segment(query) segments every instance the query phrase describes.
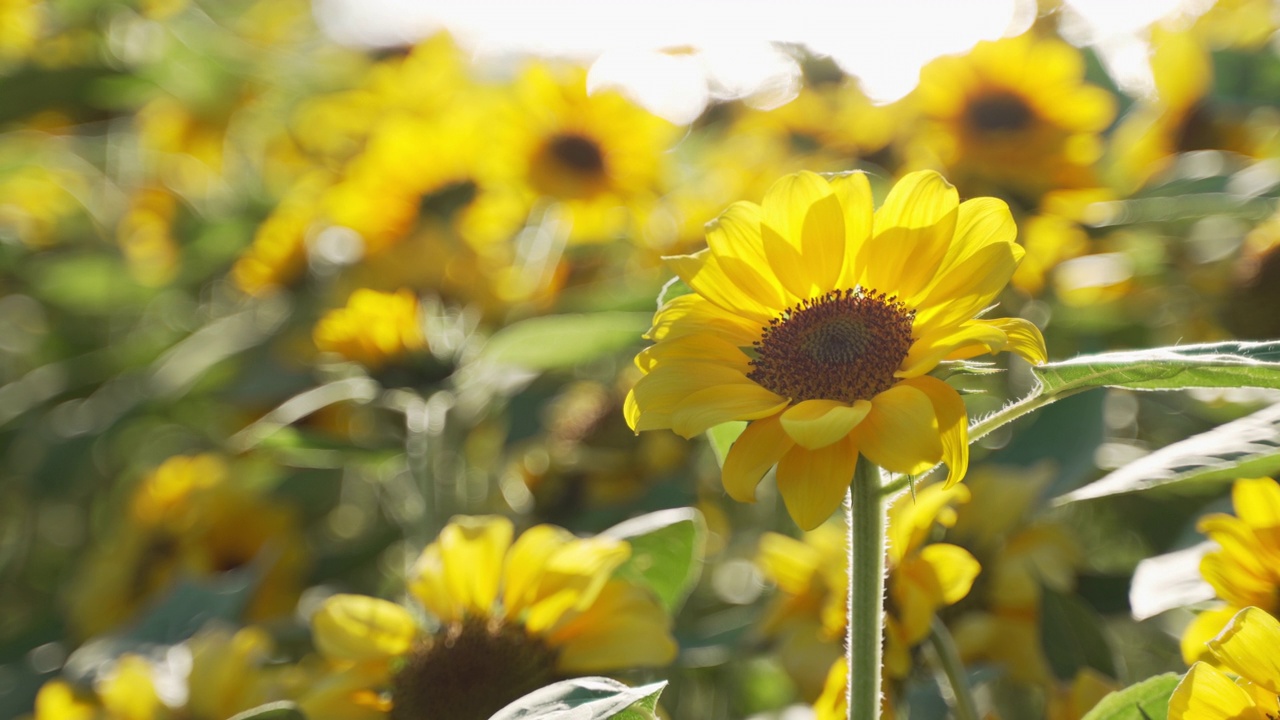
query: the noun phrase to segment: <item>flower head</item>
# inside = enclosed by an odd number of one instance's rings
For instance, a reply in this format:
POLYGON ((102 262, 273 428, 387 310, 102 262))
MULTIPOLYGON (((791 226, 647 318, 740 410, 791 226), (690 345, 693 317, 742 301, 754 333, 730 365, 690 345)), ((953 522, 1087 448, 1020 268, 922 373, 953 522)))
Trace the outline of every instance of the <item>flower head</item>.
POLYGON ((1235 614, 1220 633, 1205 645, 1213 660, 1238 677, 1234 681, 1222 670, 1207 662, 1196 662, 1176 688, 1169 702, 1168 720, 1268 720, 1280 716, 1280 667, 1274 649, 1280 645, 1280 622, 1259 607, 1248 607, 1235 614))
POLYGON ((425 349, 427 344, 419 319, 419 301, 408 289, 393 293, 384 293, 367 289, 360 289, 351 294, 346 307, 328 312, 318 323, 314 331, 314 340, 320 350, 335 353, 373 369, 409 353, 425 349))
POLYGON ((1206 645, 1243 607, 1256 606, 1272 613, 1280 612, 1280 485, 1270 478, 1238 479, 1233 486, 1232 498, 1236 516, 1216 512, 1199 520, 1197 529, 1219 545, 1218 549, 1209 552, 1201 559, 1200 572, 1224 604, 1199 614, 1185 630, 1182 640, 1182 657, 1189 664, 1197 660, 1211 660, 1210 652, 1206 645))
POLYGON ((858 173, 825 178, 806 171, 785 177, 768 190, 762 205, 736 202, 707 227, 708 250, 666 260, 694 293, 674 298, 660 308, 647 337, 656 342, 635 359, 644 374, 626 400, 625 415, 633 431, 668 428, 687 438, 730 420, 751 421, 724 461, 723 482, 734 499, 752 502, 756 483, 776 464, 779 489, 794 520, 806 530, 818 526, 841 503, 859 456, 898 473, 920 473, 943 461, 950 467, 949 484, 962 480, 968 465, 967 414, 958 392, 929 374, 940 362, 1010 349, 1033 362, 1045 361, 1044 341, 1036 327, 1023 319, 975 319, 1006 285, 1022 254, 1007 204, 991 197, 959 202, 956 190, 937 173, 912 172, 893 187, 882 207, 874 211, 868 178, 858 173))
MULTIPOLYGON (((604 537, 578 539, 563 529, 547 525, 533 527, 514 540, 511 521, 496 517, 455 518, 424 551, 411 575, 408 590, 430 613, 430 627, 420 627, 408 609, 388 601, 357 595, 336 595, 327 600, 312 620, 316 646, 338 668, 335 677, 358 680, 326 683, 346 688, 346 697, 365 700, 389 692, 391 718, 442 717, 482 720, 513 700, 558 679, 632 667, 658 666, 673 660, 676 650, 666 611, 642 588, 610 577, 631 554, 626 542, 604 537)), ((333 697, 303 699, 309 718, 343 717, 324 708, 333 697)))

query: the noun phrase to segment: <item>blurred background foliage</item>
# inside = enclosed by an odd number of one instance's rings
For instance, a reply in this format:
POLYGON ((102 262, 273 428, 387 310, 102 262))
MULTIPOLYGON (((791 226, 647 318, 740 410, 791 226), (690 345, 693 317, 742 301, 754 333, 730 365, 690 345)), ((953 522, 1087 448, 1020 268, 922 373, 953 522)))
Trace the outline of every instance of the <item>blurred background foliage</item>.
MULTIPOLYGON (((800 80, 793 97, 717 99, 686 126, 653 115, 616 88, 587 90, 586 67, 530 57, 478 63, 443 33, 406 47, 345 47, 322 35, 303 0, 6 1, 0 4, 0 292, 0 717, 32 712, 38 688, 56 676, 87 692, 128 651, 156 659, 176 647, 198 655, 210 626, 265 633, 274 643, 258 667, 287 668, 309 651, 307 620, 321 599, 338 591, 402 598, 410 563, 454 514, 506 514, 521 528, 547 521, 586 535, 654 510, 696 507, 701 539, 676 542, 701 570, 661 570, 673 599, 695 580, 673 626, 681 653, 671 668, 627 679, 670 679, 661 704, 670 717, 740 718, 813 702, 840 640, 816 628, 833 583, 817 574, 782 579, 761 538, 798 535, 771 490, 752 507, 730 503, 719 485, 716 440, 688 442, 664 431, 633 436, 620 411, 658 295, 671 290, 660 256, 699 250, 703 225, 734 200, 758 201, 775 178, 796 170, 870 172, 878 193, 904 171, 937 167, 968 197, 997 195, 1013 207, 1026 255, 1000 310, 1041 325, 1053 359, 1113 349, 1280 336, 1280 61, 1272 41, 1278 17, 1270 2, 1226 1, 1151 26, 1151 92, 1123 93, 1094 53, 1059 37, 1060 8, 1047 3, 1026 32, 929 63, 914 91, 892 104, 874 104, 832 60, 788 44, 800 80)), ((1130 613, 1130 580, 1141 559, 1201 542, 1194 520, 1209 509, 1226 509, 1224 476, 1177 491, 1062 503, 1054 499, 1172 444, 1275 403, 1275 392, 1236 390, 1159 394, 1101 390, 1076 396, 980 441, 966 496, 926 525, 930 541, 963 547, 982 568, 968 596, 942 609, 984 704, 1005 717, 1079 718, 1099 692, 1183 667, 1176 638, 1192 615, 1174 606, 1139 622, 1130 613)), ((1009 365, 952 375, 977 417, 1030 388, 1027 367, 1009 365)), ((943 694, 918 649, 892 675, 904 715, 940 718, 943 694)), ((1274 451, 1250 468, 1274 473, 1274 451)))

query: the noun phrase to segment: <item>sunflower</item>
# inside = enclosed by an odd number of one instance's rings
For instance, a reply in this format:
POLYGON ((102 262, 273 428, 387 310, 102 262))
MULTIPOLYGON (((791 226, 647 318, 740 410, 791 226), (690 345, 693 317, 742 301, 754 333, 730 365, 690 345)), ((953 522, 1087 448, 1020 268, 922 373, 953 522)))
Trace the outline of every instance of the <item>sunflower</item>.
POLYGON ((1026 35, 978 43, 968 55, 940 57, 923 67, 914 97, 924 122, 916 147, 926 152, 917 162, 944 165, 962 187, 985 190, 1000 190, 1032 203, 1050 189, 1088 187, 1095 184, 1093 168, 1104 148, 1098 134, 1110 124, 1115 114, 1115 102, 1106 90, 1083 83, 1085 66, 1079 51, 1063 42, 1026 35))
POLYGON ((635 105, 617 91, 607 90, 588 93, 586 71, 576 68, 560 74, 544 64, 531 65, 511 89, 512 99, 493 130, 494 156, 505 160, 513 182, 523 184, 532 194, 557 202, 566 213, 571 242, 607 241, 645 217, 663 190, 668 170, 666 152, 679 136, 677 127, 635 105))
MULTIPOLYGON (((927 542, 938 526, 949 527, 957 519, 954 506, 969 501, 969 491, 963 484, 947 488, 938 483, 920 489, 915 496, 901 495, 888 512, 888 607, 885 631, 886 679, 906 679, 912 667, 911 651, 927 637, 934 616, 940 608, 954 604, 966 596, 981 568, 971 554, 956 545, 927 542)), ((762 535, 757 562, 764 576, 776 584, 781 591, 763 625, 763 632, 780 641, 779 658, 807 698, 818 695, 824 671, 841 653, 847 622, 848 553, 844 528, 837 524, 825 524, 799 540, 773 533, 762 535)))
POLYGON ((359 289, 352 293, 345 307, 332 310, 321 318, 313 332, 314 343, 323 352, 331 352, 372 369, 411 353, 426 350, 427 344, 420 318, 419 300, 409 290, 401 290, 394 293, 383 293, 368 289, 359 289))
POLYGON ((348 717, 333 706, 334 686, 345 690, 345 706, 369 708, 378 697, 391 718, 441 717, 482 720, 510 702, 557 679, 629 668, 658 666, 670 662, 677 653, 667 613, 644 589, 610 577, 631 554, 627 542, 603 537, 579 539, 562 529, 544 524, 530 529, 513 542, 513 524, 501 517, 455 518, 422 554, 409 579, 408 590, 424 607, 431 618, 430 627, 420 627, 413 613, 397 603, 359 595, 336 595, 327 600, 312 619, 315 644, 334 667, 333 680, 316 690, 324 695, 300 701, 310 718, 348 717))
POLYGON ((722 483, 733 498, 750 503, 761 477, 776 463, 778 487, 791 515, 802 528, 812 529, 828 518, 842 500, 860 456, 897 473, 922 473, 941 461, 949 466, 948 485, 961 481, 968 465, 967 412, 957 391, 928 374, 940 362, 1009 349, 1037 364, 1046 358, 1040 330, 1023 319, 974 319, 1006 285, 1022 254, 1007 204, 991 197, 959 203, 956 190, 935 172, 912 172, 892 188, 881 208, 874 212, 869 181, 860 173, 825 178, 806 171, 785 177, 771 187, 761 205, 737 202, 707 227, 708 250, 666 259, 694 293, 676 297, 659 308, 647 337, 656 342, 635 359, 643 374, 628 396, 624 410, 633 431, 669 428, 687 438, 727 421, 751 421, 725 458, 722 483))
POLYGON ((1244 607, 1257 606, 1271 613, 1280 612, 1280 485, 1270 478, 1236 480, 1231 491, 1236 516, 1218 513, 1206 516, 1198 522, 1197 529, 1219 545, 1218 549, 1209 552, 1201 559, 1200 572, 1224 604, 1199 614, 1185 630, 1181 643, 1183 659, 1188 663, 1207 659, 1210 652, 1205 645, 1244 607))
POLYGON ((1234 614, 1221 632, 1207 643, 1207 653, 1225 672, 1209 662, 1196 662, 1176 688, 1170 699, 1168 713, 1169 720, 1269 720, 1280 716, 1280 666, 1277 662, 1275 650, 1280 644, 1280 622, 1259 607, 1247 607, 1234 614), (1234 682, 1227 672, 1238 676, 1234 682))

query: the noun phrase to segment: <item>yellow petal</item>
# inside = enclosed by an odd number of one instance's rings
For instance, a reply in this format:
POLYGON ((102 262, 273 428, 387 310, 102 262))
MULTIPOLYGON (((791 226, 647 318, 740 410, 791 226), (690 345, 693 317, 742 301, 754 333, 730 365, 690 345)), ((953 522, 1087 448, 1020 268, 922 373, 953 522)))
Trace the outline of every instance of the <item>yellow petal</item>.
POLYGON ((808 450, 802 447, 794 447, 785 454, 778 463, 777 478, 778 489, 791 516, 802 530, 811 530, 829 518, 842 502, 849 487, 858 458, 858 449, 849 437, 841 441, 818 450, 808 450))
POLYGON ((963 259, 954 267, 941 271, 936 281, 923 294, 923 298, 913 306, 917 308, 917 316, 914 327, 918 334, 961 323, 971 319, 991 304, 1008 283, 1017 267, 1019 255, 1018 246, 1005 243, 994 243, 981 248, 963 259))
POLYGON ((988 352, 996 352, 1003 348, 1008 341, 1008 336, 1004 331, 981 321, 973 321, 959 327, 944 327, 927 333, 916 338, 895 375, 900 378, 911 378, 924 375, 932 371, 942 360, 952 358, 959 353, 970 357, 988 352))
POLYGON ((863 269, 858 263, 859 253, 870 237, 873 225, 874 203, 869 181, 866 174, 861 172, 852 172, 838 175, 830 179, 829 183, 843 210, 846 248, 844 255, 844 265, 836 284, 839 288, 853 288, 863 282, 863 269))
POLYGON ((338 594, 327 599, 311 619, 315 646, 330 660, 354 662, 385 661, 397 657, 408 651, 417 633, 417 626, 409 612, 405 608, 385 600, 359 595, 338 594))
POLYGON ((1034 324, 1027 320, 1020 318, 997 318, 989 320, 982 320, 976 321, 1001 330, 1007 335, 1007 344, 1003 347, 1004 351, 1014 352, 1032 364, 1038 365, 1047 362, 1047 351, 1042 333, 1034 324))
POLYGON ((504 569, 503 610, 504 617, 517 618, 538 599, 539 582, 542 578, 549 558, 564 546, 575 539, 566 529, 550 525, 539 525, 526 530, 513 544, 507 556, 504 569))
POLYGON ((699 391, 731 385, 754 384, 740 370, 714 363, 689 362, 680 364, 673 362, 656 368, 637 382, 628 397, 628 402, 624 410, 628 421, 635 432, 672 427, 674 413, 680 403, 699 391))
POLYGON ((927 395, 933 407, 940 435, 943 453, 943 462, 949 467, 945 486, 950 487, 963 480, 967 472, 969 457, 968 422, 967 412, 963 400, 957 391, 941 380, 927 375, 904 381, 904 384, 914 387, 927 395))
POLYGON ((1197 661, 1210 660, 1212 656, 1209 650, 1207 643, 1220 633, 1235 615, 1239 608, 1228 606, 1200 612, 1184 630, 1180 643, 1181 654, 1185 663, 1189 665, 1197 661))
POLYGON ((656 314, 653 325, 644 337, 655 342, 672 339, 691 334, 704 334, 716 336, 735 346, 745 347, 760 339, 762 326, 758 321, 725 311, 696 293, 689 293, 674 298, 665 303, 656 314))
POLYGON ((778 280, 798 298, 810 298, 834 288, 843 264, 845 245, 843 212, 830 184, 813 172, 800 172, 780 178, 768 190, 762 204, 762 242, 766 254, 778 280))
POLYGON ((868 288, 905 298, 913 297, 933 278, 953 239, 959 203, 956 189, 935 172, 922 171, 909 174, 893 186, 884 204, 874 215, 875 234, 860 252, 858 263, 864 268, 863 276, 868 288))
POLYGON ((750 319, 763 328, 776 313, 777 308, 769 308, 748 294, 730 279, 715 256, 707 249, 694 254, 663 257, 664 261, 689 287, 727 313, 750 319))
POLYGON ((1280 645, 1280 622, 1259 607, 1248 607, 1237 613, 1219 635, 1208 642, 1209 650, 1229 670, 1265 688, 1274 695, 1280 695, 1280 656, 1276 653, 1280 645))
POLYGON ((748 358, 739 347, 715 335, 703 334, 694 334, 660 342, 644 349, 636 356, 635 363, 645 373, 651 372, 664 363, 679 361, 706 362, 713 363, 736 369, 744 374, 749 373, 751 369, 748 358))
POLYGON ((1170 699, 1168 713, 1169 720, 1266 720, 1262 713, 1256 708, 1248 693, 1237 685, 1223 672, 1203 662, 1194 664, 1176 688, 1170 699))
POLYGON ((574 675, 600 673, 635 667, 653 667, 665 665, 674 661, 678 648, 670 632, 671 621, 666 611, 644 590, 625 582, 613 581, 604 586, 593 604, 548 637, 548 644, 557 650, 557 669, 563 674, 574 675))
POLYGON ((745 381, 696 391, 678 403, 671 415, 671 430, 686 438, 690 438, 722 423, 737 420, 754 420, 772 415, 780 411, 788 405, 788 400, 743 377, 745 381))
POLYGON ((823 559, 817 549, 804 542, 778 533, 766 532, 760 538, 755 562, 764 576, 778 586, 781 591, 791 595, 799 595, 812 589, 823 559))
POLYGON ((1233 506, 1239 518, 1254 529, 1280 527, 1280 485, 1270 478, 1257 478, 1255 479, 1240 479, 1235 482, 1232 490, 1233 506))
POLYGON ((781 422, 784 430, 799 446, 812 450, 828 446, 847 436, 862 420, 871 409, 871 402, 859 400, 850 405, 838 401, 818 399, 800 402, 781 413, 781 422))
POLYGON ((852 435, 860 451, 875 463, 894 472, 914 474, 926 471, 942 459, 942 448, 939 430, 932 403, 927 395, 915 387, 900 384, 879 394, 872 400, 873 408, 852 435))
POLYGON ((528 631, 535 634, 546 632, 571 619, 577 613, 593 604, 614 570, 630 556, 630 547, 626 542, 601 536, 591 538, 576 539, 564 545, 547 558, 537 589, 535 600, 530 606, 524 623, 528 631))
POLYGON ((794 442, 781 426, 780 417, 776 415, 751 422, 734 443, 725 459, 722 471, 722 481, 727 493, 738 502, 755 502, 755 488, 766 472, 772 467, 794 446, 794 442))
POLYGON ((464 609, 451 595, 445 578, 446 576, 439 543, 431 543, 424 550, 415 563, 407 581, 407 589, 430 613, 442 622, 450 622, 463 619, 464 609))
POLYGON ((503 564, 513 536, 513 526, 510 520, 499 516, 457 516, 442 529, 437 541, 440 545, 446 587, 450 595, 465 614, 487 616, 492 613, 497 599, 503 564))
POLYGON ((955 604, 968 595, 976 578, 981 570, 980 563, 966 550, 954 545, 943 543, 936 543, 925 546, 920 552, 920 556, 933 567, 941 593, 940 598, 945 605, 955 604))
POLYGON ((708 247, 727 276, 745 293, 768 307, 780 310, 795 304, 796 298, 777 282, 767 260, 761 238, 761 207, 749 202, 738 202, 731 205, 718 217, 707 224, 706 233, 708 247))

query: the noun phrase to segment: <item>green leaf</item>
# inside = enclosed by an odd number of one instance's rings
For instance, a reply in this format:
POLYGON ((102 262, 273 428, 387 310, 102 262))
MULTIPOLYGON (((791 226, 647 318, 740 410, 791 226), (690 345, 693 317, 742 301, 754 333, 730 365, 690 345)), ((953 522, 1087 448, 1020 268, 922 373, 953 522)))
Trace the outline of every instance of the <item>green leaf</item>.
POLYGON ((1165 673, 1148 679, 1105 696, 1082 720, 1166 720, 1169 699, 1182 676, 1176 673, 1165 673))
POLYGON ((1216 487, 1240 477, 1270 476, 1280 471, 1280 405, 1276 405, 1167 446, 1057 499, 1060 504, 1152 489, 1195 485, 1216 487))
POLYGON ((617 577, 651 589, 670 612, 678 609, 699 578, 705 546, 706 526, 701 514, 695 508, 678 508, 655 512, 625 521, 603 532, 602 535, 627 541, 631 547, 631 557, 614 573, 617 577))
POLYGON ((1118 387, 1153 390, 1242 387, 1280 388, 1280 341, 1262 342, 1229 342, 1099 354, 1033 367, 1033 371, 1042 384, 1041 394, 1059 395, 1097 387, 1118 387))
POLYGON ((306 720, 306 715, 300 710, 296 704, 290 701, 279 701, 258 706, 232 716, 229 720, 306 720))
POLYGON ((1101 618, 1079 598, 1073 595, 1057 593, 1047 588, 1042 588, 1040 629, 1045 652, 1054 675, 1061 680, 1070 681, 1081 669, 1088 667, 1113 678, 1117 676, 1114 658, 1103 631, 1101 618))
POLYGON ((723 467, 725 459, 732 445, 745 430, 748 424, 744 421, 730 421, 711 428, 706 433, 719 466, 723 467))
POLYGON ((657 720, 656 708, 659 695, 667 685, 666 681, 632 688, 612 679, 601 677, 585 677, 558 682, 535 691, 510 704, 492 716, 489 720, 518 720, 536 718, 543 720, 657 720))
POLYGON ((641 343, 643 334, 651 327, 652 314, 644 312, 602 312, 587 314, 565 314, 532 318, 511 324, 495 333, 480 353, 480 361, 498 365, 507 365, 542 371, 570 368, 641 343))

